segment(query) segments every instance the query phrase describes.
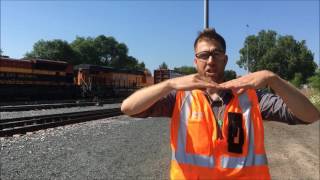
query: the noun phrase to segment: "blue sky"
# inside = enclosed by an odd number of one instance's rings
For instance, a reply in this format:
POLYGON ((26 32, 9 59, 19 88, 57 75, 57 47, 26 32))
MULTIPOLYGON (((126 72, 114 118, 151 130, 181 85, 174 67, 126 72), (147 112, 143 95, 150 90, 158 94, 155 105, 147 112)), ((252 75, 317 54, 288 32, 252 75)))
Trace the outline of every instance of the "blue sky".
MULTIPOLYGON (((89 37, 95 37, 102 34, 115 37, 117 41, 125 43, 129 49, 129 54, 144 62, 151 71, 157 68, 162 62, 166 62, 170 68, 184 65, 193 66, 193 43, 199 30, 203 30, 203 0, 176 0, 140 1, 134 0, 106 1, 70 1, 19 1, 1 0, 1 47, 5 55, 15 58, 22 58, 25 53, 32 50, 33 44, 41 39, 47 40, 60 39, 72 42, 76 36, 89 37)), ((229 59, 226 69, 233 69, 239 74, 245 74, 244 70, 239 68, 235 63, 239 58, 239 50, 244 46, 243 42, 247 35, 256 34, 262 30, 274 30, 281 35, 293 35, 296 40, 305 40, 308 47, 314 53, 315 62, 319 62, 319 0, 285 0, 281 1, 271 0, 266 1, 252 0, 248 1, 210 0, 210 6, 209 25, 217 30, 220 34, 224 36, 227 43, 227 52, 229 59), (245 25, 250 24, 248 29, 245 25)))

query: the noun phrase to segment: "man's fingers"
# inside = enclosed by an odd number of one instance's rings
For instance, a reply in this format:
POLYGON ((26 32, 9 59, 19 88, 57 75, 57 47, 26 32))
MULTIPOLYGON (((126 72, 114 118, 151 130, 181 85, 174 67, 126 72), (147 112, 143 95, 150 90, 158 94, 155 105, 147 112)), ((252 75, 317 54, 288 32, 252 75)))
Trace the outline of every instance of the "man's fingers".
POLYGON ((235 80, 228 81, 221 84, 220 85, 221 87, 229 89, 236 89, 243 88, 247 86, 246 83, 243 82, 238 80, 239 79, 235 79, 235 80))
POLYGON ((230 88, 234 86, 234 81, 229 81, 219 84, 220 86, 226 88, 230 88))
POLYGON ((200 83, 205 87, 203 88, 218 88, 219 86, 219 85, 215 83, 211 83, 205 82, 204 83, 200 83))
POLYGON ((242 94, 245 90, 244 88, 240 88, 236 93, 238 94, 242 94))
POLYGON ((222 84, 218 84, 214 82, 209 82, 211 83, 207 83, 209 88, 223 89, 228 89, 226 87, 222 86, 220 85, 222 84))
POLYGON ((234 81, 230 81, 220 84, 221 88, 227 89, 231 89, 234 93, 238 94, 242 94, 246 89, 250 88, 250 85, 247 84, 240 81, 236 81, 232 80, 234 81))
POLYGON ((220 85, 221 88, 230 89, 234 89, 238 87, 233 83, 223 83, 221 84, 220 85))

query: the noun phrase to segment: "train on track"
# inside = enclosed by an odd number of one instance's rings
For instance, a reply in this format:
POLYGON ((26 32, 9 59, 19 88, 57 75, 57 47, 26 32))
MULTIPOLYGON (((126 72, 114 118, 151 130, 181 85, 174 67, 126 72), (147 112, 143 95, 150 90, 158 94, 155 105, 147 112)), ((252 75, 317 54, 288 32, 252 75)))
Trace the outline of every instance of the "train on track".
POLYGON ((37 100, 44 99, 48 100, 52 99, 65 99, 105 97, 122 97, 127 96, 136 90, 143 87, 153 84, 153 79, 150 73, 146 71, 119 69, 101 66, 87 64, 73 65, 63 61, 55 61, 40 59, 15 59, 4 56, 0 56, 0 99, 3 101, 28 100, 37 100))

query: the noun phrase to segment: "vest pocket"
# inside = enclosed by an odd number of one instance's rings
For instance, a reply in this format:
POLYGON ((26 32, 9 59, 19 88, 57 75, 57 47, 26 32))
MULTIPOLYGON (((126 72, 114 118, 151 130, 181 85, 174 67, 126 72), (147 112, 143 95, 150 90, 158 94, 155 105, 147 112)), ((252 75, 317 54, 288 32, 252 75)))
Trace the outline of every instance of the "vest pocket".
POLYGON ((244 142, 244 135, 243 122, 242 115, 241 113, 237 113, 229 112, 228 115, 228 141, 228 150, 229 152, 241 154, 242 153, 242 149, 244 142))

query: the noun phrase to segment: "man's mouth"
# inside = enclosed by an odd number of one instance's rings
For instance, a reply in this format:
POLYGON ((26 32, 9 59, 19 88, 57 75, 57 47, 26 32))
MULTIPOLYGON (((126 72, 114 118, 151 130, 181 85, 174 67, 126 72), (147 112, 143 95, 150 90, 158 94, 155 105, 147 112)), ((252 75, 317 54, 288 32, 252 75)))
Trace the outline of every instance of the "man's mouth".
POLYGON ((209 70, 205 72, 206 76, 210 77, 215 76, 216 76, 216 73, 214 71, 210 70, 209 70))
POLYGON ((215 73, 207 72, 206 71, 206 76, 209 76, 210 77, 215 75, 215 73))

